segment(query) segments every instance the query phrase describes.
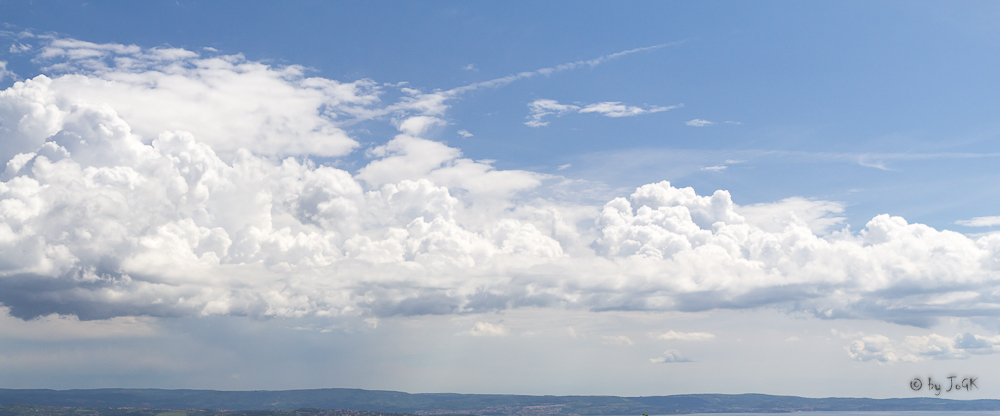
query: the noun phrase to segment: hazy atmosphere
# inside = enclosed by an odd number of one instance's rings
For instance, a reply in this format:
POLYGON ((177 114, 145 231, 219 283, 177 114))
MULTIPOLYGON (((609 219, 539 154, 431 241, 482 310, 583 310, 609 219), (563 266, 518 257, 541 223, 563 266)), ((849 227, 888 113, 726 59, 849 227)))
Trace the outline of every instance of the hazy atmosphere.
POLYGON ((907 384, 915 377, 978 376, 979 390, 943 393, 949 399, 1000 398, 1000 81, 1000 2, 234 2, 2 2, 0 15, 0 388, 152 387, 239 390, 343 387, 417 392, 645 395, 692 393, 760 393, 822 397, 925 397, 907 384))

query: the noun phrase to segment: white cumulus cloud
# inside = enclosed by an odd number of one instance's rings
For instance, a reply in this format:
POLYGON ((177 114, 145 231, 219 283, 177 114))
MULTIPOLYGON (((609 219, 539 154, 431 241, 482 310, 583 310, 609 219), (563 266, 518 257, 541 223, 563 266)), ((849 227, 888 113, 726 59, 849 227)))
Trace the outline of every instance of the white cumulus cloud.
MULTIPOLYGON (((533 171, 495 169, 491 161, 466 159, 461 150, 421 136, 445 121, 446 101, 462 91, 424 93, 403 86, 404 98, 381 104, 382 85, 370 80, 343 82, 305 76, 302 68, 270 66, 238 56, 205 56, 186 50, 54 40, 36 49, 49 74, 18 82, 0 94, 0 302, 16 317, 76 316, 82 320, 143 316, 192 316, 213 315, 346 317, 361 320, 398 315, 475 313, 527 307, 596 310, 697 311, 775 306, 824 318, 860 318, 926 326, 943 317, 987 317, 1000 307, 1000 234, 973 238, 888 215, 877 215, 859 232, 830 232, 842 223, 840 203, 795 198, 741 208, 724 189, 705 195, 664 182, 645 184, 630 194, 593 206, 551 189, 553 178, 533 171), (383 138, 365 151, 368 160, 354 172, 312 162, 311 156, 339 157, 359 147, 343 127, 360 119, 395 124, 400 134, 383 138)), ((581 108, 543 100, 536 108, 552 115, 581 108)))
POLYGON ((917 362, 931 360, 965 359, 973 355, 995 354, 1000 351, 1000 336, 988 337, 967 333, 946 337, 936 334, 932 334, 925 336, 908 336, 902 341, 895 341, 883 335, 875 334, 867 335, 862 333, 856 334, 839 334, 845 338, 852 339, 849 345, 845 347, 849 356, 853 359, 860 361, 873 361, 881 363, 910 362, 917 362))
POLYGON ((50 71, 65 74, 53 77, 39 77, 11 88, 6 94, 21 97, 20 106, 7 110, 17 113, 39 105, 44 113, 33 115, 38 125, 18 129, 25 144, 40 145, 73 105, 109 106, 142 142, 148 144, 164 131, 188 131, 219 154, 232 158, 240 148, 262 155, 299 155, 342 156, 359 145, 338 124, 338 119, 353 116, 378 102, 381 91, 371 80, 362 80, 346 83, 306 76, 304 68, 298 66, 274 67, 247 60, 240 55, 202 56, 192 51, 164 48, 144 49, 134 46, 111 44, 97 44, 69 39, 56 39, 42 49, 38 59, 50 65, 50 71))
POLYGON ((510 332, 501 324, 493 324, 486 322, 476 322, 472 329, 468 333, 469 335, 476 336, 491 336, 489 337, 505 336, 510 332))
POLYGON ((680 351, 674 350, 669 350, 665 351, 661 357, 650 358, 650 363, 672 363, 687 362, 691 362, 692 360, 681 355, 680 351))

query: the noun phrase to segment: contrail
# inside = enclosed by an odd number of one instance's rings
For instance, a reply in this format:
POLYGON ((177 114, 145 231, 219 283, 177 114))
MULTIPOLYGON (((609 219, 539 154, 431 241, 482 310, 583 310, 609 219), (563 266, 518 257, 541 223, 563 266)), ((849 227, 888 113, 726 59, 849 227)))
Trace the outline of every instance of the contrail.
POLYGON ((536 75, 550 75, 554 73, 575 69, 579 67, 586 66, 594 67, 602 63, 636 53, 654 50, 670 46, 678 46, 688 41, 682 40, 680 41, 670 42, 651 46, 636 48, 611 54, 588 60, 582 60, 539 69, 534 71, 528 71, 510 75, 503 77, 455 88, 441 92, 443 94, 452 97, 462 94, 468 91, 490 87, 499 87, 510 83, 519 80, 532 77, 536 75))

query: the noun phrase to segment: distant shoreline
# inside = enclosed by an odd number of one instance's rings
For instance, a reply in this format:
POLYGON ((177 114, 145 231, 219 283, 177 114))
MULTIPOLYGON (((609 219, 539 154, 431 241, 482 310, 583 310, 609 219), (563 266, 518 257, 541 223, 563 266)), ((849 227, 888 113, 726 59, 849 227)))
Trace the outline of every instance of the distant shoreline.
POLYGON ((16 404, 97 409, 192 409, 242 411, 287 411, 307 409, 318 411, 343 411, 409 414, 423 416, 463 415, 492 416, 578 416, 659 415, 705 413, 779 413, 821 411, 865 412, 886 411, 1000 411, 1000 400, 992 399, 961 400, 929 397, 879 399, 863 398, 811 398, 758 394, 693 394, 631 397, 611 396, 541 396, 494 394, 410 393, 391 391, 352 389, 332 389, 241 391, 142 389, 85 389, 63 390, 37 389, 0 389, 0 405, 8 406, 16 404))

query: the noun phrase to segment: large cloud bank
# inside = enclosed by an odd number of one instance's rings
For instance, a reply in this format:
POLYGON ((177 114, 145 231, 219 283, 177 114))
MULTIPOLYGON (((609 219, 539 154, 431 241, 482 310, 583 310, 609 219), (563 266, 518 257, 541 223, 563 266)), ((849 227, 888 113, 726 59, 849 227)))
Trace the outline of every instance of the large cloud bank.
POLYGON ((941 316, 995 316, 1000 292, 1000 235, 973 239, 884 214, 872 219, 861 232, 830 232, 839 204, 798 199, 744 208, 735 205, 726 190, 706 196, 662 182, 642 186, 626 198, 615 198, 602 206, 587 206, 546 188, 559 179, 531 172, 496 170, 488 162, 465 159, 459 150, 423 137, 430 128, 441 123, 446 101, 410 90, 396 103, 382 104, 380 87, 370 79, 346 83, 305 76, 302 67, 273 67, 234 56, 204 56, 182 49, 152 49, 51 39, 36 57, 52 74, 19 82, 0 93, 0 300, 16 317, 29 318, 56 313, 95 319, 132 315, 173 316, 228 314, 259 316, 340 316, 359 317, 476 312, 531 306, 604 310, 696 310, 774 306, 830 318, 871 318, 925 326, 941 316), (354 173, 313 163, 307 156, 338 157, 360 149, 343 126, 361 119, 395 121, 401 134, 365 151, 370 160, 354 173))

